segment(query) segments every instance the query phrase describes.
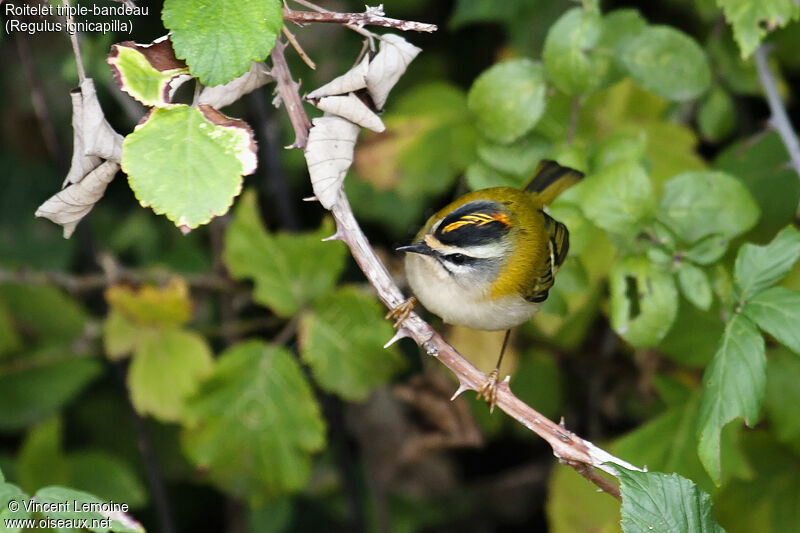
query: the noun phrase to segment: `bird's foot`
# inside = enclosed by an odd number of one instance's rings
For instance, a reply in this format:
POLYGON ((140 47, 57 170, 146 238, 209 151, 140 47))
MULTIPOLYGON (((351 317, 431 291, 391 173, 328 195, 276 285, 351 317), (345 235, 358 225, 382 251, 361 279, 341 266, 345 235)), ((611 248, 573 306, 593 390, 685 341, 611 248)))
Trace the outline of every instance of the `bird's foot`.
POLYGON ((417 300, 414 296, 412 296, 402 303, 387 313, 385 317, 387 320, 390 319, 396 320, 393 325, 394 329, 398 329, 401 325, 410 315, 416 306, 417 300))
POLYGON ((483 398, 490 408, 490 413, 493 412, 496 403, 497 391, 497 384, 499 369, 495 368, 489 375, 487 379, 478 391, 477 399, 483 398))

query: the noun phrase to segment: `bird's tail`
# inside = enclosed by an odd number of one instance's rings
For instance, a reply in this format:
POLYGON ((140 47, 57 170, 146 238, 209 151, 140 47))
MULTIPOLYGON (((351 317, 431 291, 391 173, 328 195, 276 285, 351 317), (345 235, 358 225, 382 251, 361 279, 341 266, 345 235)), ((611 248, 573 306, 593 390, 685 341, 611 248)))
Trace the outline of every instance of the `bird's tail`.
POLYGON ((546 205, 553 201, 559 194, 582 179, 584 175, 582 172, 566 167, 560 165, 556 162, 551 160, 543 160, 539 165, 530 181, 522 190, 532 193, 537 193, 540 200, 546 205))

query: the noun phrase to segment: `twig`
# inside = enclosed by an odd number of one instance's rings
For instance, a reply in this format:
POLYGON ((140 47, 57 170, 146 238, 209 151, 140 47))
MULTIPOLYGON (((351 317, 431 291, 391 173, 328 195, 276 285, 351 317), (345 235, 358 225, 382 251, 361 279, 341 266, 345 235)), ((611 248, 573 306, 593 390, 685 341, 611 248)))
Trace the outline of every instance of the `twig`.
MULTIPOLYGON (((345 24, 345 27, 368 38, 370 42, 370 49, 374 51, 373 40, 377 35, 357 25, 351 24, 345 24)), ((332 12, 319 6, 307 0, 294 0, 296 3, 320 13, 330 13, 332 12)), ((288 10, 286 7, 284 11, 288 10)))
POLYGON ((284 9, 283 17, 285 21, 293 22, 297 24, 312 23, 333 23, 350 25, 360 27, 371 25, 394 28, 403 31, 434 32, 438 29, 436 25, 411 21, 402 20, 385 17, 382 7, 367 7, 366 11, 361 13, 318 12, 298 11, 284 9))
POLYGON ((316 70, 316 65, 315 64, 302 48, 292 32, 284 25, 283 25, 281 29, 284 35, 303 61, 305 62, 307 66, 313 70, 316 70))
MULTIPOLYGON (((82 61, 77 32, 70 33, 70 38, 75 58, 80 82, 82 83, 86 77, 84 66, 82 61)), ((74 17, 70 14, 67 18, 69 25, 75 28, 74 17)), ((68 9, 71 8, 71 4, 70 0, 65 0, 65 4, 68 9)))
POLYGON ((305 148, 308 138, 308 134, 311 124, 305 111, 298 92, 299 84, 292 80, 284 54, 286 44, 278 39, 271 53, 273 68, 270 74, 276 79, 278 93, 286 109, 296 135, 295 142, 287 148, 305 148))
MULTIPOLYGON (((755 51, 754 58, 759 79, 764 91, 771 113, 770 122, 781 138, 790 156, 791 166, 800 178, 800 142, 788 117, 779 93, 775 79, 768 63, 768 45, 761 45, 755 51)), ((797 216, 800 216, 800 204, 797 210, 797 216)))
MULTIPOLYGON (((601 489, 619 500, 619 492, 615 485, 593 471, 591 466, 612 474, 616 474, 615 468, 607 463, 615 463, 630 469, 640 469, 606 452, 548 419, 523 402, 512 393, 508 384, 505 380, 498 385, 496 406, 548 442, 557 458, 576 469, 601 489)), ((346 195, 341 191, 331 210, 337 225, 336 234, 330 238, 345 242, 359 266, 375 289, 379 298, 389 309, 393 309, 405 302, 404 296, 371 246, 357 223, 346 195)), ((431 356, 435 357, 455 374, 459 381, 459 387, 454 397, 467 390, 477 391, 487 379, 486 375, 471 364, 441 337, 434 329, 415 313, 411 313, 388 345, 404 337, 410 337, 431 356)), ((308 131, 298 130, 296 125, 307 123, 307 117, 289 115, 298 138, 307 138, 308 131)), ((276 64, 274 75, 290 79, 289 72, 280 72, 280 68, 287 68, 284 61, 281 67, 276 64)), ((286 107, 288 112, 305 115, 304 109, 298 106, 293 108, 286 107)))
POLYGON ((76 294, 102 290, 114 283, 125 282, 137 284, 149 282, 160 284, 168 282, 172 277, 179 276, 184 278, 189 285, 197 289, 221 291, 229 291, 234 284, 231 280, 221 276, 210 274, 182 274, 165 271, 122 269, 113 279, 104 273, 96 273, 81 275, 75 275, 54 271, 19 270, 15 271, 0 269, 0 283, 7 282, 41 285, 55 284, 71 293, 76 294))

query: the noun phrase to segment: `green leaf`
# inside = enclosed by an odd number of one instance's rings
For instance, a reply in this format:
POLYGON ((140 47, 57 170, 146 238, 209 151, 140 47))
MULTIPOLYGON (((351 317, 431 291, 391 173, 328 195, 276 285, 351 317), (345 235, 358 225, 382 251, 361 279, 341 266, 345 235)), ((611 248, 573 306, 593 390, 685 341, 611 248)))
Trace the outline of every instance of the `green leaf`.
POLYGON ((392 135, 368 135, 360 142, 356 153, 355 166, 358 175, 382 190, 393 188, 403 196, 413 196, 441 194, 449 188, 469 164, 475 160, 475 147, 478 135, 476 126, 467 106, 467 96, 461 88, 442 82, 431 82, 417 87, 401 96, 385 115, 384 122, 392 135))
POLYGON ((718 142, 730 135, 736 124, 736 111, 734 103, 731 97, 724 89, 716 88, 707 96, 699 108, 697 117, 699 129, 703 137, 708 140, 714 142, 718 142))
POLYGON ((501 172, 507 173, 520 178, 517 187, 521 187, 532 175, 541 160, 550 153, 552 146, 548 140, 538 135, 533 134, 522 138, 512 144, 506 145, 483 141, 478 142, 477 153, 482 162, 501 172))
POLYGON ((101 373, 101 366, 97 360, 82 358, 76 358, 73 354, 59 350, 29 353, 10 362, 18 369, 8 371, 4 370, 0 371, 0 431, 17 431, 57 411, 74 398, 92 381, 101 373))
POLYGON ((172 43, 167 39, 146 45, 141 45, 129 41, 112 45, 112 50, 106 61, 112 68, 115 80, 121 89, 146 106, 164 106, 169 104, 171 99, 172 82, 178 78, 189 78, 189 70, 184 62, 178 60, 175 56, 172 43))
POLYGON ((479 130, 488 138, 496 142, 507 143, 515 141, 534 127, 544 112, 546 87, 543 70, 540 64, 529 59, 516 59, 495 65, 486 70, 475 80, 468 94, 468 107, 476 116, 479 130))
POLYGON ((764 331, 768 333, 791 350, 800 355, 800 292, 781 287, 771 287, 753 296, 745 305, 742 312, 751 319, 764 331))
POLYGON ((248 510, 247 524, 248 526, 247 533, 284 533, 289 528, 293 513, 293 500, 288 498, 280 498, 267 502, 263 505, 252 508, 248 510))
POLYGON ((231 494, 254 503, 262 502, 286 492, 296 492, 304 487, 310 475, 311 453, 323 448, 325 439, 325 427, 311 389, 298 365, 287 350, 256 341, 248 341, 231 347, 218 358, 213 373, 189 403, 183 442, 186 453, 197 466, 206 470, 210 479, 218 486, 231 494))
POLYGON ((666 474, 659 472, 638 472, 616 466, 621 484, 620 489, 623 501, 621 509, 622 519, 621 524, 624 533, 638 533, 647 531, 666 533, 684 532, 701 533, 724 533, 723 529, 716 523, 711 512, 711 500, 709 495, 700 489, 691 481, 676 474, 666 474))
MULTIPOLYGON (((521 400, 530 405, 535 405, 538 411, 548 417, 556 417, 562 412, 564 396, 563 379, 558 366, 552 354, 540 351, 529 350, 522 353, 518 358, 518 365, 511 378, 511 387, 521 400)), ((515 426, 529 435, 529 430, 520 425, 515 426)))
POLYGON ((127 381, 131 402, 140 415, 152 414, 156 418, 165 422, 180 420, 183 413, 185 401, 196 391, 202 379, 211 372, 212 362, 211 351, 204 337, 192 332, 172 328, 154 332, 145 332, 138 344, 129 369, 127 381))
POLYGON ((7 309, 6 305, 0 299, 0 358, 8 354, 18 350, 22 347, 22 340, 15 328, 12 315, 7 309))
POLYGON ((732 31, 727 29, 721 32, 713 32, 709 37, 707 49, 711 62, 714 66, 715 73, 725 86, 734 93, 746 95, 761 95, 762 89, 758 78, 758 74, 753 61, 742 59, 739 49, 733 38, 732 31))
POLYGON ((600 87, 610 68, 611 55, 594 50, 604 30, 604 26, 599 12, 585 10, 581 8, 573 8, 565 13, 549 30, 546 38, 542 57, 549 77, 557 88, 566 93, 575 96, 587 94, 600 87))
POLYGON ((729 240, 718 235, 711 235, 698 241, 687 250, 685 252, 685 258, 695 263, 702 265, 709 265, 715 262, 723 256, 728 249, 729 240))
POLYGON ((466 169, 464 177, 468 187, 473 191, 494 187, 505 187, 520 188, 524 183, 524 179, 520 177, 507 174, 497 170, 482 162, 479 161, 472 164, 466 169))
POLYGON ((741 246, 737 255, 734 270, 734 280, 738 298, 742 301, 746 301, 764 289, 777 283, 787 275, 800 256, 800 231, 791 226, 786 226, 768 245, 760 246, 745 243, 741 246))
POLYGON ((603 17, 603 31, 596 47, 596 52, 611 56, 611 62, 610 68, 602 86, 609 86, 616 83, 625 77, 627 73, 621 59, 632 41, 647 27, 647 22, 638 9, 619 9, 606 13, 603 17))
POLYGON ((769 31, 777 27, 781 27, 796 19, 800 16, 800 7, 791 0, 717 0, 717 4, 722 8, 726 19, 733 29, 734 36, 740 48, 742 58, 747 58, 752 54, 769 31))
POLYGON ((281 233, 271 234, 266 232, 258 214, 255 195, 252 191, 244 194, 234 214, 233 220, 227 228, 223 258, 233 277, 237 279, 252 278, 255 283, 254 299, 260 304, 268 306, 280 316, 291 317, 303 306, 331 289, 342 271, 347 252, 343 244, 339 242, 321 242, 333 232, 332 224, 327 220, 316 232, 299 234, 281 233))
POLYGON ((678 310, 674 324, 657 349, 672 360, 683 365, 695 368, 704 368, 712 358, 716 351, 721 336, 724 330, 724 323, 713 307, 707 312, 702 311, 684 299, 680 299, 678 310))
POLYGON ((764 404, 766 416, 770 420, 773 433, 779 441, 792 448, 796 453, 800 453, 800 419, 797 415, 797 407, 800 403, 800 389, 797 385, 800 381, 800 358, 785 349, 777 349, 771 352, 767 364, 767 383, 764 404))
POLYGON ((795 213, 800 201, 800 182, 795 171, 787 167, 786 163, 790 158, 778 134, 774 132, 770 132, 743 139, 730 145, 714 162, 715 167, 737 177, 749 190, 759 206, 761 214, 758 224, 748 236, 750 240, 760 243, 767 242, 781 229, 795 220, 795 213))
POLYGON ((749 229, 757 222, 759 215, 758 207, 746 188, 739 180, 723 172, 713 171, 702 171, 698 172, 687 172, 674 177, 664 184, 664 192, 659 209, 659 220, 675 231, 679 237, 690 243, 711 235, 717 235, 724 239, 729 239, 749 229))
POLYGON ((29 496, 17 486, 9 483, 3 483, 0 475, 0 526, 1 530, 5 533, 16 533, 22 530, 22 528, 12 528, 8 523, 8 519, 21 520, 30 518, 31 514, 25 508, 25 502, 29 501, 29 496), (19 504, 19 508, 16 512, 12 512, 7 505, 13 500, 19 504))
POLYGON ((164 214, 181 229, 193 229, 228 211, 234 197, 240 193, 243 175, 251 174, 256 169, 256 152, 253 132, 245 122, 227 117, 209 106, 190 107, 183 104, 168 108, 154 108, 123 141, 122 169, 128 174, 129 183, 141 205, 152 208, 156 214, 164 214))
POLYGON ((632 235, 639 233, 642 228, 642 223, 654 214, 655 204, 651 183, 644 169, 636 163, 624 161, 606 167, 597 173, 587 176, 579 186, 581 206, 588 219, 598 226, 610 232, 632 235))
POLYGON ((644 157, 647 145, 647 139, 645 134, 641 131, 634 132, 622 132, 608 137, 593 146, 594 150, 591 161, 591 168, 595 171, 599 171, 604 169, 617 163, 625 162, 632 163, 640 163, 644 157))
POLYGON ((712 294, 709 281, 704 271, 690 263, 684 261, 680 265, 677 272, 677 275, 681 291, 688 301, 697 307, 703 310, 708 310, 712 302, 712 294))
POLYGON ((42 343, 62 344, 73 341, 83 333, 89 318, 83 307, 76 301, 55 287, 43 285, 38 286, 8 283, 2 283, 0 287, 0 300, 7 308, 18 330, 26 332, 28 337, 32 337, 42 343))
POLYGON ((53 417, 35 426, 30 430, 21 444, 16 464, 16 476, 21 486, 31 492, 47 484, 65 484, 69 482, 69 469, 64 455, 61 449, 61 442, 62 424, 58 418, 53 417))
POLYGON ((637 348, 652 347, 658 344, 669 331, 675 319, 678 307, 678 296, 673 277, 660 269, 644 257, 627 257, 616 262, 612 268, 609 276, 610 288, 610 318, 612 328, 627 341, 637 348))
POLYGON ((649 26, 644 29, 628 44, 622 59, 632 78, 640 86, 670 100, 683 101, 696 98, 708 89, 711 79, 710 69, 705 54, 695 40, 679 30, 666 26, 649 26))
POLYGON ((715 484, 719 484, 721 477, 720 444, 720 432, 727 423, 741 416, 750 427, 756 423, 764 395, 766 378, 765 372, 766 362, 764 340, 754 324, 746 317, 737 313, 728 321, 717 352, 705 372, 703 378, 703 394, 697 428, 698 441, 698 453, 703 464, 715 484))
POLYGON ((345 287, 321 297, 315 302, 312 312, 304 314, 301 321, 299 335, 300 355, 310 367, 316 382, 327 391, 335 393, 348 401, 364 401, 373 389, 388 382, 402 365, 402 360, 394 346, 384 350, 383 346, 393 335, 391 324, 385 319, 382 307, 371 294, 362 292, 352 287, 345 287))
POLYGON ((248 71, 252 61, 263 61, 270 53, 283 24, 282 5, 279 0, 225 0, 202 2, 191 0, 165 0, 162 18, 165 27, 171 30, 170 37, 178 57, 186 60, 193 75, 199 78, 204 85, 212 86, 226 83, 248 71))
POLYGON ((621 531, 619 524, 620 516, 620 507, 619 503, 601 493, 590 483, 571 468, 565 467, 554 467, 548 481, 546 510, 548 523, 548 532, 553 533, 617 533, 621 531))
MULTIPOLYGON (((88 493, 70 488, 58 486, 44 487, 37 491, 34 497, 38 502, 46 505, 46 510, 41 513, 46 517, 54 519, 75 520, 103 521, 105 517, 99 512, 91 510, 92 506, 101 506, 104 502, 100 498, 88 493)), ((89 527, 90 530, 99 533, 110 531, 122 533, 144 533, 144 529, 137 523, 123 524, 118 517, 110 521, 110 528, 104 527, 89 527)), ((130 518, 125 522, 133 522, 130 518)))
MULTIPOLYGON (((192 305, 188 285, 184 279, 177 277, 173 277, 166 286, 162 287, 147 284, 135 289, 127 285, 113 285, 106 289, 104 296, 111 310, 111 314, 117 314, 134 324, 131 325, 169 327, 184 325, 191 317, 192 305)), ((120 343, 125 339, 117 339, 120 343)))
POLYGON ((120 312, 112 309, 106 318, 103 323, 103 338, 104 352, 108 358, 115 361, 123 359, 133 351, 141 338, 142 331, 141 327, 135 324, 127 318, 120 312))
POLYGON ((70 474, 70 486, 92 493, 105 500, 111 500, 128 504, 131 508, 142 507, 147 501, 147 491, 130 466, 125 462, 105 452, 93 451, 86 451, 68 455, 67 462, 70 474))

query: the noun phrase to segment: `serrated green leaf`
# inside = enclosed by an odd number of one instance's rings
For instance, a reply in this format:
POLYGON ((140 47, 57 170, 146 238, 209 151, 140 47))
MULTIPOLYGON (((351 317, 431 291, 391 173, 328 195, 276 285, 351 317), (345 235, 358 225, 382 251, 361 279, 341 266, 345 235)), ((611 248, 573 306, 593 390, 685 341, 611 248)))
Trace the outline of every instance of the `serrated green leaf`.
POLYGON ((704 271, 690 263, 684 261, 680 265, 677 272, 677 275, 682 294, 694 305, 700 309, 704 310, 708 310, 712 302, 712 294, 710 284, 704 271))
POLYGON ((234 197, 240 193, 243 175, 251 174, 256 169, 256 154, 253 132, 245 122, 227 117, 209 106, 202 105, 195 107, 178 105, 168 108, 157 108, 151 111, 124 140, 121 167, 128 175, 129 184, 143 207, 153 207, 154 212, 165 215, 179 227, 193 229, 228 211, 234 197))
POLYGON ((589 175, 576 188, 580 187, 580 204, 588 219, 598 226, 610 232, 633 235, 641 231, 643 222, 655 214, 655 201, 650 180, 642 167, 635 163, 624 161, 606 167, 597 173, 589 175))
POLYGON ((604 169, 617 163, 625 162, 632 163, 640 163, 645 155, 647 144, 647 139, 645 134, 641 131, 634 132, 624 132, 613 135, 604 139, 593 146, 594 150, 591 160, 591 168, 596 172, 604 169))
POLYGON ((610 288, 610 317, 612 328, 627 341, 637 348, 652 347, 658 344, 669 331, 675 319, 678 307, 678 295, 673 277, 660 269, 644 257, 628 257, 614 263, 609 276, 610 288))
POLYGON ((736 111, 733 100, 725 90, 720 88, 716 88, 705 98, 698 111, 697 119, 700 132, 703 137, 709 141, 716 142, 722 140, 732 132, 736 124, 736 111))
POLYGON ((599 12, 574 8, 565 13, 549 30, 546 38, 542 57, 548 74, 554 85, 567 94, 572 95, 584 95, 600 87, 608 73, 611 63, 611 54, 607 51, 594 50, 604 30, 603 21, 599 12))
POLYGON ((791 350, 800 355, 800 292, 781 287, 771 287, 757 294, 748 300, 743 308, 742 312, 751 319, 764 331, 768 333, 791 350))
POLYGON ((131 402, 138 412, 143 415, 150 414, 164 422, 177 421, 181 419, 186 401, 197 389, 203 378, 210 373, 212 366, 212 354, 205 338, 195 333, 172 328, 158 331, 146 332, 138 343, 128 372, 127 381, 131 402))
POLYGON ((334 230, 328 220, 315 232, 299 234, 281 233, 271 234, 266 232, 257 212, 255 193, 251 192, 244 194, 234 214, 233 220, 227 228, 223 258, 233 277, 237 279, 252 278, 255 283, 254 297, 257 302, 270 308, 280 316, 289 317, 295 314, 300 308, 331 289, 342 271, 347 251, 341 242, 321 242, 322 238, 330 236, 334 230))
POLYGON ((758 246, 750 244, 742 244, 737 255, 734 270, 734 280, 737 296, 742 301, 746 301, 764 289, 777 283, 788 274, 794 264, 800 257, 800 231, 791 226, 787 226, 768 244, 764 246, 758 246))
POLYGON ((722 8, 726 19, 733 29, 734 36, 740 48, 742 58, 747 58, 752 54, 769 31, 777 27, 781 27, 800 16, 800 7, 791 0, 717 0, 717 4, 722 8))
POLYGON ((708 89, 711 79, 710 69, 704 52, 692 38, 677 29, 666 26, 649 26, 641 31, 628 45, 622 58, 624 64, 634 81, 642 87, 670 100, 681 101, 688 100, 698 97, 708 89))
POLYGON ((758 221, 759 209, 746 187, 738 180, 724 172, 710 171, 680 173, 664 184, 664 192, 659 209, 658 219, 677 233, 676 234, 690 244, 710 235, 717 235, 724 239, 729 239, 749 229, 758 221))
POLYGON ((759 243, 767 242, 781 229, 795 220, 795 215, 800 199, 800 182, 795 171, 787 167, 786 163, 790 158, 778 134, 773 131, 740 140, 733 143, 721 153, 714 163, 715 167, 737 177, 749 190, 759 206, 761 214, 758 224, 747 236, 752 240, 759 243))
POLYGON ((346 287, 325 295, 316 301, 311 312, 303 315, 299 333, 300 355, 310 367, 316 382, 324 389, 350 401, 363 401, 373 389, 388 382, 392 376, 402 365, 402 361, 394 346, 384 350, 383 345, 393 334, 391 325, 383 316, 382 306, 376 302, 373 296, 351 287, 346 287))
POLYGON ((16 431, 57 411, 76 396, 93 380, 101 373, 101 366, 96 360, 76 357, 61 350, 28 353, 24 356, 10 361, 14 370, 5 370, 0 365, 0 431, 16 431))
POLYGON ((477 148, 477 154, 482 162, 499 171, 520 177, 520 181, 517 187, 521 187, 532 175, 539 163, 552 150, 552 145, 546 138, 536 135, 528 135, 509 145, 498 144, 486 141, 479 141, 477 148))
POLYGON ((638 472, 616 466, 621 484, 620 489, 623 501, 621 509, 622 518, 621 522, 623 533, 638 533, 649 531, 656 533, 725 533, 712 517, 710 496, 699 488, 691 481, 676 474, 667 474, 659 472, 638 472))
POLYGON ((248 71, 252 61, 263 61, 270 53, 283 24, 282 5, 280 0, 223 0, 198 2, 194 0, 165 0, 162 18, 165 27, 171 30, 170 37, 178 57, 186 60, 193 75, 199 78, 204 85, 212 86, 226 83, 248 71))
POLYGON ((735 418, 742 417, 749 426, 756 424, 764 395, 766 378, 765 370, 766 361, 764 340, 754 324, 746 317, 737 313, 728 321, 717 352, 705 372, 703 378, 703 394, 697 428, 698 442, 698 454, 705 468, 715 483, 719 484, 721 477, 720 444, 720 432, 725 425, 735 418))
POLYGON ((800 453, 800 419, 797 415, 797 407, 800 403, 800 387, 797 386, 800 381, 800 357, 784 349, 778 349, 771 352, 767 364, 767 383, 764 404, 766 416, 770 421, 773 432, 777 439, 793 449, 796 453, 800 453))
POLYGON ((115 361, 120 360, 127 356, 134 350, 140 339, 142 332, 141 327, 133 323, 120 312, 115 310, 111 310, 103 323, 103 338, 104 352, 108 358, 115 361))
MULTIPOLYGON (((38 490, 34 496, 36 500, 44 505, 46 510, 41 511, 44 516, 53 519, 97 521, 104 524, 104 515, 99 512, 91 510, 93 506, 99 506, 103 504, 103 500, 89 493, 61 486, 50 486, 38 490)), ((124 524, 115 516, 111 521, 111 527, 88 527, 92 532, 103 533, 110 531, 117 533, 144 533, 144 529, 138 523, 124 524)), ((130 518, 126 519, 132 522, 130 518)))
POLYGON ((310 476, 311 453, 322 448, 325 440, 325 427, 313 394, 298 365, 287 350, 256 341, 246 341, 229 349, 217 359, 214 371, 189 403, 182 442, 187 455, 197 466, 207 470, 210 480, 228 492, 257 504, 281 494, 301 490, 310 476))
MULTIPOLYGON (((192 302, 190 298, 188 285, 184 279, 177 277, 173 277, 166 286, 162 287, 147 284, 135 289, 127 285, 113 285, 106 289, 104 296, 111 310, 110 315, 119 314, 121 318, 130 322, 128 327, 143 326, 174 327, 184 324, 191 318, 192 302)), ((115 339, 120 342, 125 339, 115 339)))
POLYGON ((510 143, 521 137, 533 128, 544 112, 546 87, 542 65, 528 59, 516 59, 495 65, 486 70, 475 80, 468 94, 468 106, 477 119, 479 130, 488 138, 499 143, 510 143))
POLYGON ((727 250, 729 242, 729 240, 718 235, 712 235, 700 240, 693 245, 685 253, 685 258, 695 263, 702 265, 708 265, 714 263, 724 255, 727 250))
POLYGON ((140 45, 129 41, 112 45, 112 50, 106 61, 112 68, 115 80, 121 89, 143 104, 149 106, 164 106, 170 103, 171 82, 179 77, 189 78, 189 70, 184 63, 176 58, 170 41, 167 39, 146 45, 140 45))

